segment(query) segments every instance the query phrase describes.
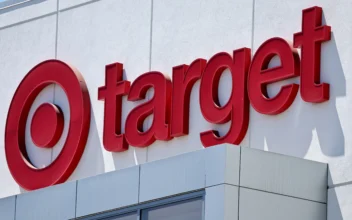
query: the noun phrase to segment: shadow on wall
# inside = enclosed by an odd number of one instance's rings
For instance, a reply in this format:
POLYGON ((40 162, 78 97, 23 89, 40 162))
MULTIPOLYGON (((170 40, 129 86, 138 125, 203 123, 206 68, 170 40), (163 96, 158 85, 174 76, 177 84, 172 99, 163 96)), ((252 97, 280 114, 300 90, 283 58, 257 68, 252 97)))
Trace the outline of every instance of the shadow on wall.
MULTIPOLYGON (((336 191, 339 188, 334 188, 336 187, 328 189, 328 196, 327 215, 327 219, 330 220, 343 220, 342 212, 341 210, 341 206, 338 199, 339 197, 341 201, 342 198, 343 200, 343 195, 341 198, 341 195, 338 197, 336 191)), ((329 172, 328 174, 329 182, 332 182, 330 171, 330 169, 327 171, 329 172)), ((343 187, 342 185, 341 187, 343 187)))
POLYGON ((104 173, 105 171, 104 160, 102 150, 99 137, 95 118, 94 113, 92 108, 91 113, 91 120, 89 134, 86 146, 83 154, 79 163, 77 167, 73 173, 68 180, 68 181, 72 180, 76 180, 104 173))
POLYGON ((0 10, 0 14, 8 13, 9 12, 25 7, 32 5, 41 3, 48 0, 28 0, 30 1, 22 0, 12 0, 10 5, 7 5, 6 2, 0 3, 0 8, 3 8, 0 10))
POLYGON ((343 218, 342 214, 338 200, 337 194, 336 193, 335 188, 331 189, 330 188, 328 195, 328 202, 329 200, 327 215, 327 219, 339 220, 343 220, 343 218))
POLYGON ((336 103, 338 97, 346 96, 346 80, 337 48, 334 32, 332 33, 331 40, 332 41, 322 44, 321 71, 321 82, 325 82, 330 84, 330 100, 317 104, 307 103, 302 100, 299 93, 291 107, 285 112, 276 116, 271 116, 261 115, 252 111, 253 118, 255 122, 251 125, 251 145, 256 148, 265 150, 265 143, 269 151, 303 158, 307 154, 309 147, 317 145, 325 156, 335 157, 345 155, 345 140, 337 110, 336 103), (317 135, 312 136, 314 130, 317 135))
MULTIPOLYGON (((134 147, 129 145, 128 150, 123 152, 115 152, 111 153, 114 165, 115 170, 123 169, 129 167, 141 164, 147 162, 147 148, 134 147)), ((122 100, 122 104, 121 125, 121 132, 124 133, 125 131, 125 125, 126 119, 130 111, 137 106, 149 100, 152 95, 150 92, 153 92, 153 89, 149 89, 145 99, 138 101, 130 102, 132 101, 127 101, 127 96, 123 96, 122 100)), ((143 128, 146 130, 150 128, 152 119, 151 116, 144 120, 143 128)), ((123 71, 123 79, 128 80, 132 83, 135 79, 128 78, 132 73, 127 74, 125 68, 123 71)))

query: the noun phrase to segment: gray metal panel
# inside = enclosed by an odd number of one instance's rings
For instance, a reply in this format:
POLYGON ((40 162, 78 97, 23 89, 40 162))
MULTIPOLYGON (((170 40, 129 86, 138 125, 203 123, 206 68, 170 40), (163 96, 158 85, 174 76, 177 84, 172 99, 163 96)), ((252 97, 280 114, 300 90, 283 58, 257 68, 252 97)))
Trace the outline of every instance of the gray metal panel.
POLYGON ((16 196, 10 196, 12 197, 8 197, 0 199, 0 219, 3 220, 15 220, 15 216, 16 196))
POLYGON ((83 216, 127 206, 136 204, 138 203, 139 181, 139 166, 134 166, 136 167, 129 168, 100 175, 81 180, 78 181, 77 194, 77 201, 76 208, 77 206, 76 217, 83 216))
POLYGON ((243 188, 240 188, 240 199, 239 220, 307 220, 326 220, 326 204, 295 198, 261 191, 243 188))
POLYGON ((241 175, 240 186, 286 195, 324 203, 327 202, 326 194, 327 186, 327 164, 320 163, 293 157, 277 154, 249 148, 242 148, 241 155, 241 175))
POLYGON ((16 220, 57 220, 70 219, 75 217, 76 197, 76 182, 70 182, 50 187, 27 193, 21 194, 17 196, 16 205, 16 220))

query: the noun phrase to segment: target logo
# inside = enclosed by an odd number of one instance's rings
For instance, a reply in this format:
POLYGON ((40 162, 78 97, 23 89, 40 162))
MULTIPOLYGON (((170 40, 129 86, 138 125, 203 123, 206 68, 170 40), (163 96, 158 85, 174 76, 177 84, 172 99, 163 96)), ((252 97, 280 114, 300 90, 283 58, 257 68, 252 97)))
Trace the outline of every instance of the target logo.
MULTIPOLYGON (((211 124, 218 125, 230 123, 227 133, 222 136, 218 130, 208 129, 198 134, 204 148, 226 143, 239 145, 247 134, 250 116, 250 105, 259 113, 267 115, 277 115, 285 111, 291 106, 299 92, 304 101, 312 103, 320 103, 330 100, 330 84, 320 81, 321 45, 331 39, 331 27, 322 23, 322 7, 312 7, 302 11, 302 31, 293 35, 293 45, 284 39, 276 37, 267 40, 258 48, 252 58, 250 48, 241 48, 234 50, 232 54, 221 51, 208 60, 198 58, 188 65, 183 64, 172 68, 172 80, 159 71, 152 71, 141 74, 132 83, 123 77, 123 63, 108 64, 105 68, 105 84, 98 89, 98 99, 104 102, 103 146, 108 152, 122 152, 128 150, 129 146, 138 147, 148 147, 156 141, 169 141, 189 134, 189 125, 191 93, 196 82, 200 80, 199 91, 199 106, 204 119, 211 124), (219 82, 224 70, 230 70, 232 87, 229 92, 230 96, 224 106, 219 103, 219 82), (300 84, 292 83, 281 87, 280 92, 273 96, 268 95, 267 85, 296 77, 300 77, 300 84), (122 120, 123 96, 127 96, 127 102, 146 101, 130 110, 124 124, 122 120), (275 56, 280 59, 280 66, 270 67, 269 63, 275 56), (144 129, 144 121, 152 114, 152 123, 148 129, 144 129), (147 93, 152 87, 154 91, 153 97, 147 101, 147 93), (301 48, 301 57, 299 57, 297 48, 301 48)), ((12 175, 19 185, 28 190, 38 189, 66 181, 73 172, 78 164, 85 148, 89 133, 91 110, 89 94, 83 78, 77 70, 58 60, 49 60, 39 64, 30 71, 17 88, 9 109, 5 133, 5 148, 8 165, 12 175), (36 106, 34 102, 42 90, 52 84, 58 85, 66 94, 69 107, 69 123, 64 124, 64 114, 56 103, 43 103, 35 110, 31 122, 27 122, 36 106), (65 139, 63 148, 55 160, 46 167, 35 166, 31 161, 26 147, 32 144, 26 142, 30 137, 36 148, 52 148, 65 139), (30 135, 26 139, 26 127, 30 135), (64 134, 68 128, 66 140, 64 134)))
MULTIPOLYGON (((90 122, 90 99, 87 87, 82 76, 77 70, 63 62, 56 60, 47 60, 37 65, 27 74, 18 87, 13 97, 8 113, 5 132, 5 149, 8 166, 13 177, 20 186, 27 190, 33 190, 57 184, 66 181, 73 172, 78 164, 85 148, 89 132, 90 122), (62 150, 56 159, 49 165, 43 168, 38 168, 33 165, 30 160, 26 150, 25 137, 27 118, 32 105, 35 99, 44 88, 53 84, 60 86, 66 94, 69 103, 70 117, 68 134, 62 150)), ((32 140, 36 147, 43 148, 52 148, 59 140, 63 132, 64 122, 64 116, 59 106, 52 103, 42 103, 36 110, 33 116, 30 126, 30 135, 32 140)))

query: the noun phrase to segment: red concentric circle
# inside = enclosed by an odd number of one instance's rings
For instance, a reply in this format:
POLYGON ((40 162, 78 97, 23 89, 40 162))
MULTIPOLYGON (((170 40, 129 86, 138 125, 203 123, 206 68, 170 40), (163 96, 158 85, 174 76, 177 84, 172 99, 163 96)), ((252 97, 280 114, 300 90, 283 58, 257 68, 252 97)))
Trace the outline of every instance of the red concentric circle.
POLYGON ((33 190, 57 184, 66 181, 75 169, 83 153, 87 141, 90 124, 90 100, 87 88, 83 78, 79 72, 65 63, 57 60, 49 60, 41 63, 36 66, 27 74, 18 87, 12 100, 8 113, 5 134, 5 150, 8 166, 12 175, 18 184, 27 190, 33 190), (26 152, 25 139, 25 130, 29 111, 36 97, 44 88, 51 84, 56 84, 62 87, 67 96, 70 107, 70 118, 68 134, 62 150, 55 161, 46 167, 41 169, 34 167, 31 163, 26 152))
POLYGON ((34 143, 37 147, 46 148, 51 148, 57 143, 61 136, 63 129, 64 125, 64 121, 63 114, 58 106, 50 103, 45 103, 38 107, 38 108, 35 112, 32 120, 31 127, 31 136, 34 143))

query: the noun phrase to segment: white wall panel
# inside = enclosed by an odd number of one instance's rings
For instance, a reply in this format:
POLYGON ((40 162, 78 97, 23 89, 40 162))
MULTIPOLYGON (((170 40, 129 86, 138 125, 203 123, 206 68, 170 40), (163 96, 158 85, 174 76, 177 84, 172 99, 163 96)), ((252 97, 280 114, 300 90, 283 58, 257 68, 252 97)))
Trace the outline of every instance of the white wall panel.
POLYGON ((22 194, 17 196, 16 205, 16 220, 56 220, 71 219, 75 217, 76 190, 76 181, 67 183, 27 193, 22 194))
POLYGON ((212 186, 225 183, 228 184, 239 186, 240 172, 240 156, 241 148, 238 146, 228 144, 224 144, 208 148, 204 151, 204 159, 206 175, 206 187, 212 186))
POLYGON ((16 196, 12 196, 10 197, 2 198, 0 201, 0 207, 1 219, 4 220, 15 220, 15 210, 16 196))
MULTIPOLYGON (((4 197, 15 194, 20 193, 20 188, 13 179, 8 169, 5 157, 4 144, 4 137, 6 120, 9 107, 14 93, 17 87, 25 75, 37 64, 45 60, 54 58, 55 54, 55 31, 56 15, 41 18, 36 20, 0 30, 0 67, 1 65, 0 84, 1 104, 0 111, 0 142, 2 143, 0 146, 0 173, 1 177, 0 186, 0 197, 4 197)), ((41 154, 31 158, 37 162, 50 162, 50 154, 45 153, 42 148, 41 154)), ((52 97, 52 91, 49 90, 47 95, 52 97)))
POLYGON ((272 153, 268 153, 263 151, 249 148, 241 148, 241 169, 240 186, 291 196, 324 203, 328 202, 326 192, 328 179, 327 164, 320 163, 272 153))
MULTIPOLYGON (((38 63, 55 57, 56 46, 58 58, 71 64, 80 70, 88 86, 92 104, 92 117, 88 142, 81 161, 69 180, 74 180, 169 157, 203 148, 198 134, 206 130, 217 129, 224 135, 230 125, 212 125, 205 121, 199 108, 199 81, 195 85, 191 95, 190 120, 190 135, 165 142, 157 141, 148 148, 141 149, 131 146, 128 151, 121 153, 108 153, 102 145, 104 102, 97 100, 97 89, 105 84, 104 65, 119 61, 124 64, 126 78, 132 81, 141 74, 150 70, 160 71, 171 76, 173 66, 190 63, 197 58, 210 59, 215 53, 223 51, 230 52, 241 47, 251 47, 253 42, 253 54, 264 40, 274 37, 282 37, 291 41, 294 33, 301 31, 302 10, 316 5, 324 8, 323 22, 332 26, 332 40, 322 45, 321 81, 331 84, 330 100, 321 104, 305 103, 298 94, 292 106, 285 112, 276 116, 261 115, 252 108, 250 115, 250 129, 241 145, 258 149, 329 163, 329 186, 352 182, 352 124, 350 117, 352 106, 352 75, 351 57, 352 17, 350 11, 352 4, 351 0, 233 0, 205 1, 140 0, 136 1, 124 0, 33 0, 14 7, 0 10, 0 102, 0 134, 4 133, 7 112, 15 89, 28 71, 38 63), (56 10, 59 5, 58 28, 56 10)), ((209 150, 213 153, 197 154, 187 159, 172 159, 173 162, 158 161, 144 166, 142 201, 224 183, 238 185, 238 149, 230 147, 209 150), (180 175, 184 175, 189 182, 183 182, 166 169, 173 169, 180 175), (151 194, 147 190, 159 188, 158 194, 151 194), (189 167, 190 162, 196 162, 196 167, 189 167)), ((283 171, 277 176, 270 170, 265 170, 266 165, 276 170, 274 160, 269 159, 262 168, 257 163, 247 169, 253 170, 246 180, 246 187, 255 187, 262 182, 260 189, 325 202, 325 196, 314 191, 323 186, 309 190, 314 181, 308 182, 298 194, 296 187, 303 186, 294 175, 307 177, 318 175, 309 169, 296 170, 291 170, 289 174, 283 171), (280 188, 274 184, 290 180, 286 188, 280 188)), ((257 219, 263 216, 274 217, 267 211, 274 207, 262 201, 270 201, 284 210, 288 208, 289 217, 325 219, 317 213, 325 210, 325 205, 283 196, 244 190, 244 195, 251 199, 254 192, 260 199, 243 206, 244 213, 242 217, 257 219), (292 207, 303 209, 302 213, 294 213, 292 207), (259 212, 249 212, 254 207, 258 207, 259 212), (316 212, 310 217, 309 210, 316 212)), ((334 220, 349 219, 349 185, 329 190, 329 218, 334 220)), ((51 204, 61 204, 59 200, 46 201, 48 194, 38 191, 45 204, 44 209, 32 213, 34 196, 20 197, 18 219, 51 219, 51 204)), ((8 169, 4 151, 4 137, 0 136, 0 198, 24 192, 14 181, 8 169)), ((27 148, 34 165, 45 166, 59 155, 66 137, 67 125, 63 136, 53 151, 35 148, 30 142, 27 132, 27 148)), ((69 108, 66 96, 60 87, 48 88, 38 99, 32 110, 41 102, 53 100, 64 110, 66 126, 69 119, 69 108)), ((231 87, 229 74, 226 70, 220 81, 220 103, 226 102, 231 87)), ((298 78, 268 86, 270 95, 275 95, 283 84, 299 82, 298 78)), ((122 117, 124 123, 128 113, 137 103, 128 103, 125 97, 122 117)), ((263 162, 264 156, 259 155, 256 159, 250 158, 247 162, 263 162)), ((55 208, 53 215, 67 214, 55 208)), ((285 213, 277 212, 282 219, 288 219, 285 213)), ((66 217, 72 214, 71 206, 66 217)), ((279 64, 277 59, 270 66, 279 64)))
MULTIPOLYGON (((149 71, 149 61, 151 1, 106 0, 93 2, 77 8, 61 12, 59 15, 58 40, 58 59, 66 61, 72 64, 83 74, 89 90, 92 106, 92 113, 90 131, 88 142, 81 161, 71 179, 76 179, 131 166, 142 163, 146 161, 146 149, 135 148, 131 146, 128 151, 121 153, 111 153, 106 151, 103 147, 102 142, 104 115, 104 102, 97 100, 98 88, 105 85, 105 65, 116 62, 124 63, 125 75, 123 76, 132 81, 143 72, 149 71)), ((136 104, 127 103, 126 99, 124 99, 123 108, 123 126, 128 113, 136 104)), ((56 93, 55 101, 66 98, 64 93, 56 93)), ((66 2, 61 0, 60 4, 64 4, 66 2)))
MULTIPOLYGON (((218 52, 231 52, 236 49, 244 47, 251 47, 252 7, 252 1, 243 0, 229 1, 225 0, 217 1, 208 0, 204 1, 197 0, 193 1, 183 0, 178 1, 166 0, 153 0, 152 52, 151 66, 152 70, 160 71, 171 76, 172 72, 172 67, 183 64, 189 64, 197 58, 209 59, 218 52)), ((194 86, 191 96, 189 135, 174 139, 166 144, 163 142, 157 142, 148 148, 148 161, 151 161, 203 148, 199 136, 200 132, 212 129, 218 129, 221 135, 226 134, 230 124, 222 125, 213 125, 206 122, 201 113, 199 106, 199 81, 194 86)), ((232 86, 230 82, 231 76, 229 73, 224 73, 220 85, 220 102, 225 103, 232 86)), ((241 145, 248 145, 246 138, 241 145)))
POLYGON ((25 22, 32 19, 35 19, 41 16, 49 14, 54 13, 57 11, 57 0, 36 0, 26 1, 24 0, 23 3, 17 4, 0 10, 0 28, 18 23, 25 22))
POLYGON ((62 10, 67 9, 73 7, 77 7, 84 4, 88 3, 88 4, 97 0, 59 0, 59 10, 62 10))
POLYGON ((141 177, 140 202, 142 202, 158 198, 175 195, 180 193, 223 184, 235 185, 239 186, 240 160, 240 147, 233 145, 224 144, 203 150, 200 150, 165 159, 147 163, 141 165, 141 177))
POLYGON ((326 220, 326 204, 319 203, 285 196, 281 195, 275 194, 254 190, 244 188, 240 188, 239 199, 240 197, 239 220, 249 220, 268 219, 277 220, 281 219, 290 220, 326 220))
POLYGON ((205 198, 205 215, 204 220, 238 220, 238 209, 239 187, 235 186, 223 184, 223 185, 214 186, 212 187, 206 188, 205 193, 206 193, 205 198))
MULTIPOLYGON (((267 219, 274 220, 279 219, 326 220, 326 203, 312 201, 313 196, 318 190, 326 193, 328 188, 322 189, 320 185, 327 184, 326 171, 324 169, 325 179, 315 175, 312 171, 321 172, 316 168, 318 163, 248 148, 243 149, 236 146, 222 145, 181 155, 95 176, 74 182, 70 182, 23 194, 17 196, 16 219, 39 219, 69 219, 75 217, 80 217, 119 209, 121 211, 133 211, 134 205, 142 205, 144 210, 147 206, 146 202, 154 202, 160 199, 202 190, 205 191, 204 212, 205 220, 217 219, 222 220, 243 219, 248 220, 267 219), (234 185, 238 179, 227 175, 239 176, 239 166, 245 184, 238 186, 234 185), (309 192, 300 183, 301 177, 296 175, 296 170, 301 170, 303 177, 303 183, 313 192, 309 192), (311 183, 304 182, 305 170, 311 170, 311 183), (297 198, 302 191, 306 193, 308 199, 297 198), (250 164, 247 160, 255 161, 262 169, 250 164), (271 188, 272 181, 276 183, 281 190, 271 188), (272 170, 275 175, 267 174, 267 170, 272 170), (240 160, 240 151, 244 155, 240 160), (270 190, 276 193, 267 192, 263 190, 270 190), (211 160, 210 155, 215 156, 211 160), (291 173, 292 177, 286 177, 291 173), (279 193, 290 194, 288 196, 279 193), (238 164, 241 159, 242 164, 238 164), (247 187, 257 187, 253 189, 247 187), (279 171, 275 170, 275 166, 279 171)), ((348 188, 339 187, 334 191, 329 191, 329 200, 335 202, 329 204, 330 216, 338 216, 340 208, 348 209, 350 200, 346 197, 339 197, 349 194, 349 185, 348 188)), ((0 211, 9 205, 7 199, 0 200, 0 211)), ((159 204, 151 203, 149 208, 159 204)), ((176 201, 170 198, 169 202, 176 201)), ((348 210, 344 212, 348 215, 348 210)))
POLYGON ((104 174, 93 177, 88 178, 78 181, 77 192, 77 211, 76 217, 92 214, 131 205, 138 203, 139 183, 139 165, 134 167, 120 170, 121 171, 114 171, 104 174))
POLYGON ((203 152, 199 151, 196 151, 191 153, 177 156, 170 158, 152 162, 143 164, 141 165, 140 184, 140 194, 139 201, 141 202, 169 196, 200 189, 205 187, 205 169, 203 152))
MULTIPOLYGON (((352 106, 352 86, 351 80, 352 67, 351 62, 352 50, 350 46, 352 30, 351 24, 352 18, 349 9, 352 5, 350 0, 340 0, 336 1, 328 0, 300 0, 296 1, 284 0, 255 0, 254 39, 254 51, 265 41, 272 37, 282 37, 292 42, 294 33, 301 31, 302 15, 302 10, 314 6, 319 6, 323 8, 323 21, 332 27, 332 40, 322 45, 321 72, 321 81, 330 84, 330 100, 321 104, 313 104, 304 102, 298 94, 292 106, 285 112, 276 116, 267 116, 257 113, 252 109, 251 113, 250 140, 250 146, 259 149, 325 162, 329 162, 331 177, 330 185, 341 183, 352 180, 351 160, 352 154, 352 123, 349 119, 352 106)), ((269 94, 274 95, 278 92, 280 86, 294 81, 299 83, 299 78, 269 86, 269 94)))

